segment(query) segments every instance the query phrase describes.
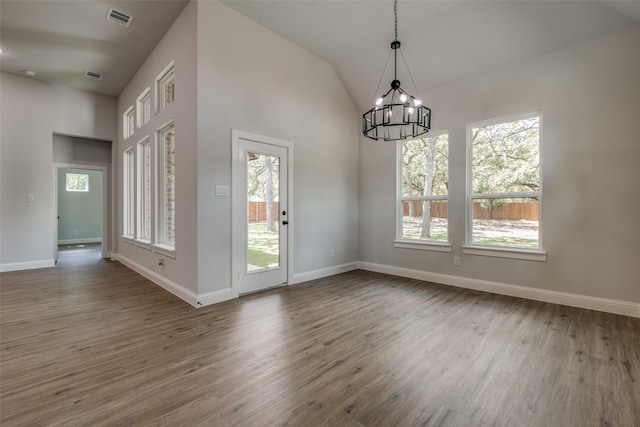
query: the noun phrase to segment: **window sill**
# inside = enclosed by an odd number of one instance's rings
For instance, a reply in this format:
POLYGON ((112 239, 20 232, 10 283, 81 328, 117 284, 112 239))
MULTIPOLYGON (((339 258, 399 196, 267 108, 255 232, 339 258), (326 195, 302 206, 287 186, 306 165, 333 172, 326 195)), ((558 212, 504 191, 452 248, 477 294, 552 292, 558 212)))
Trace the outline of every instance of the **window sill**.
POLYGON ((174 259, 176 258, 176 254, 175 247, 173 246, 168 245, 164 244, 153 244, 152 247, 153 251, 157 253, 161 254, 174 259))
POLYGON ((525 250, 501 248, 495 248, 472 246, 463 246, 463 254, 484 256, 505 258, 535 261, 545 262, 547 257, 546 252, 537 250, 525 250))
POLYGON ((394 243, 394 247, 399 248, 412 249, 432 251, 443 252, 452 252, 450 244, 442 242, 430 241, 417 241, 395 240, 394 243))
POLYGON ((151 250, 151 246, 152 246, 150 241, 141 239, 135 239, 135 245, 139 247, 141 247, 145 249, 151 250))
POLYGON ((130 244, 134 244, 135 240, 133 236, 123 235, 121 237, 124 242, 130 244))

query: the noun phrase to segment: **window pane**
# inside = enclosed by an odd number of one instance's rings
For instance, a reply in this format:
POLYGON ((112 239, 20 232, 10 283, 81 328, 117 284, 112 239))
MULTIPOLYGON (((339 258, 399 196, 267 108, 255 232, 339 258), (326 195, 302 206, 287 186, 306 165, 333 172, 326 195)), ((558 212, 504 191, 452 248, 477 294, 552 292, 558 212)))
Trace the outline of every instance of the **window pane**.
POLYGON ((518 192, 536 192, 540 190, 539 167, 539 117, 525 119, 496 124, 472 129, 471 138, 473 153, 472 177, 474 194, 484 194, 518 192))
POLYGON ((135 203, 134 194, 135 172, 134 153, 133 149, 130 149, 125 152, 124 165, 124 189, 125 193, 124 198, 124 227, 123 231, 126 236, 134 236, 134 211, 135 203))
POLYGON ((247 271, 253 271, 266 268, 280 267, 280 232, 279 209, 279 157, 247 152, 247 233, 248 237, 247 252, 247 271))
POLYGON ((501 198, 499 199, 473 199, 472 244, 482 245, 532 249, 539 249, 539 202, 533 198, 522 199, 510 198, 501 198))
POLYGON ((418 139, 402 143, 402 197, 415 196, 448 195, 448 134, 436 136, 418 139))
POLYGON ((143 217, 142 238, 148 240, 151 238, 151 146, 150 142, 144 143, 143 158, 143 217))
POLYGON ((402 227, 402 239, 432 240, 448 242, 447 221, 447 200, 433 200, 431 201, 402 201, 403 212, 402 227))
POLYGON ((170 244, 175 244, 175 154, 175 130, 173 127, 164 134, 164 157, 165 161, 164 168, 164 218, 163 243, 170 244))
POLYGON ((81 192, 89 192, 89 176, 86 174, 82 174, 66 173, 66 191, 81 192))

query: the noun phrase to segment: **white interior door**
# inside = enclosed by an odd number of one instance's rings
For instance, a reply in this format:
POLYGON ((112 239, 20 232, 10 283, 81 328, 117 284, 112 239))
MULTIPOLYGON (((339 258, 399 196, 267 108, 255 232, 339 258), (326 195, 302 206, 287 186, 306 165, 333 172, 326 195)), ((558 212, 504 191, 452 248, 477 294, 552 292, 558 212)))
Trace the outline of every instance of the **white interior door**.
POLYGON ((234 271, 238 294, 244 294, 287 284, 289 256, 288 249, 289 219, 291 215, 288 209, 289 178, 288 167, 289 147, 278 145, 276 140, 235 132, 234 137, 234 150, 236 150, 234 185, 234 271))

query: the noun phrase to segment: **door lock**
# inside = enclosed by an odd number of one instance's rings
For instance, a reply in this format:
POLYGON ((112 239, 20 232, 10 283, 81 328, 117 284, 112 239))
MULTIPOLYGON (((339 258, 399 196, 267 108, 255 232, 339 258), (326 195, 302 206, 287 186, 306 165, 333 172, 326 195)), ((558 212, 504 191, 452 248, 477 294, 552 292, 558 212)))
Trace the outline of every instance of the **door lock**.
POLYGON ((282 221, 283 226, 284 225, 288 225, 289 222, 287 221, 282 221))

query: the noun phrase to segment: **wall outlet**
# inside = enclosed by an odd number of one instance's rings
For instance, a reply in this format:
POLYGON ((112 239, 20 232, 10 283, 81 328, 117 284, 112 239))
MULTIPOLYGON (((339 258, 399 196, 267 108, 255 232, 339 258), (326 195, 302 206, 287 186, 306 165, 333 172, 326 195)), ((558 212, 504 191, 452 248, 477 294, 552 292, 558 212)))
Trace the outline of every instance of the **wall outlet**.
POLYGON ((456 266, 460 266, 460 256, 454 256, 453 263, 456 266))
POLYGON ((335 257, 335 249, 331 248, 333 249, 330 249, 330 256, 331 258, 335 257))

